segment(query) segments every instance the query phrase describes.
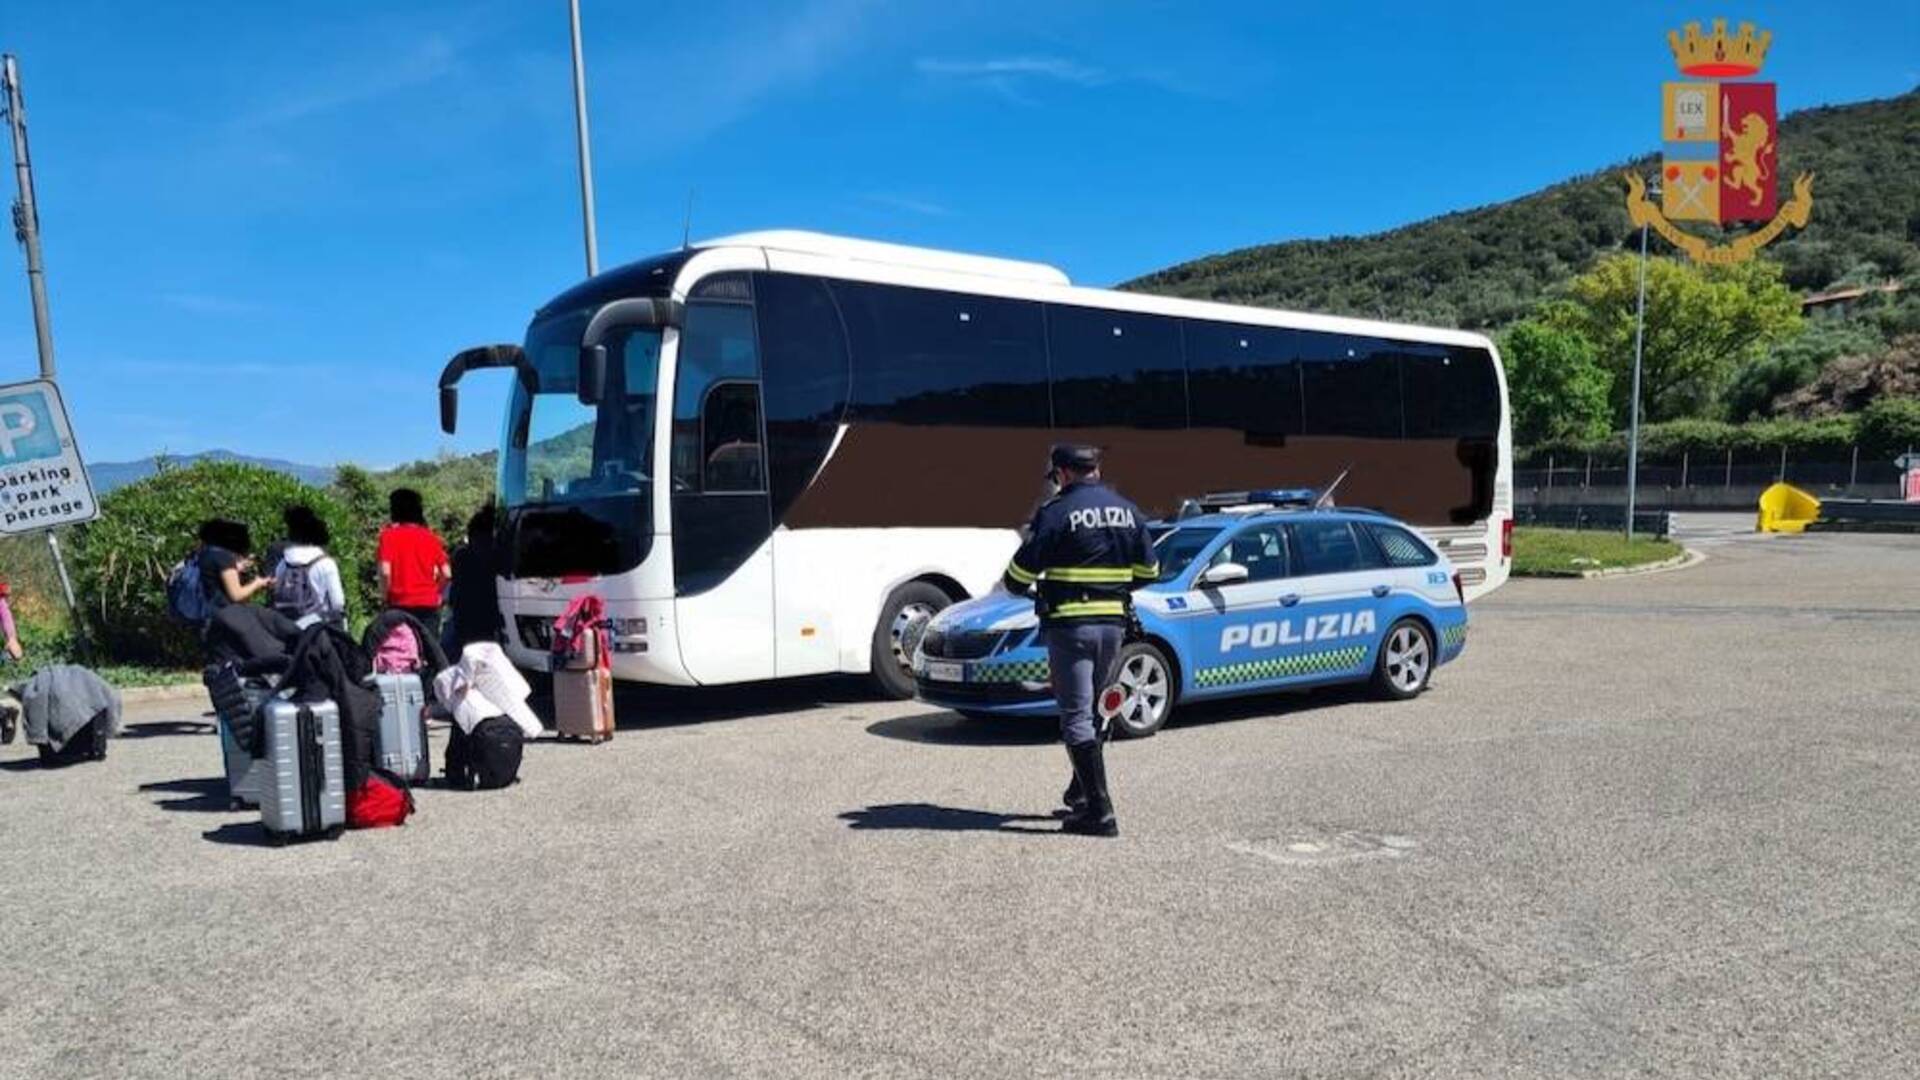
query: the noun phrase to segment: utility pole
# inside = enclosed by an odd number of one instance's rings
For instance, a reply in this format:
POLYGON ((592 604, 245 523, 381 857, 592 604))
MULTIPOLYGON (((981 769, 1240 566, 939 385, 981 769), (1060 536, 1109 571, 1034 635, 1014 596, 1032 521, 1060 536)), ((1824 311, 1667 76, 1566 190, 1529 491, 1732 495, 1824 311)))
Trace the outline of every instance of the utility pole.
POLYGON ((1648 226, 1643 223, 1641 237, 1636 328, 1631 386, 1631 391, 1625 526, 1625 537, 1629 543, 1633 539, 1637 489, 1637 460, 1645 311, 1645 299, 1647 264, 1648 226))
MULTIPOLYGON (((32 180, 23 97, 16 58, 9 53, 0 58, 0 88, 4 88, 5 112, 11 136, 15 177, 19 194, 11 209, 16 237, 25 250, 41 380, 56 381, 56 368, 39 238, 37 208, 32 180)), ((71 581, 61 552, 55 529, 46 530, 49 549, 71 618, 74 636, 83 657, 90 651, 71 581)))
POLYGON ((597 274, 598 261, 591 157, 579 5, 579 0, 569 0, 574 100, 576 119, 577 148, 583 210, 584 236, 587 272, 590 277, 597 274))
POLYGON ((37 209, 33 190, 23 103, 16 58, 9 54, 0 59, 0 80, 4 82, 6 98, 5 111, 9 121, 15 175, 19 196, 13 207, 13 221, 17 238, 25 250, 41 378, 55 380, 55 362, 38 233, 37 209))

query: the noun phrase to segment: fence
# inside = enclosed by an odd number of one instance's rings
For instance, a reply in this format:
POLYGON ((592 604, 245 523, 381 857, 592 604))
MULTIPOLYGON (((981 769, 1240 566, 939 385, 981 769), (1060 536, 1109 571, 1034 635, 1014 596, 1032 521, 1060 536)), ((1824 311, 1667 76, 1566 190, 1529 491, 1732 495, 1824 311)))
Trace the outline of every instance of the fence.
MULTIPOLYGON (((1781 481, 1829 494, 1898 487, 1903 472, 1884 455, 1868 456, 1857 449, 1836 460, 1829 454, 1798 457, 1785 447, 1763 455, 1733 452, 1683 453, 1677 459, 1643 460, 1638 465, 1637 486, 1655 497, 1663 489, 1677 491, 1763 487, 1781 481)), ((1548 456, 1540 467, 1514 469, 1515 491, 1546 491, 1568 488, 1624 488, 1628 480, 1625 458, 1587 454, 1571 460, 1548 456)))

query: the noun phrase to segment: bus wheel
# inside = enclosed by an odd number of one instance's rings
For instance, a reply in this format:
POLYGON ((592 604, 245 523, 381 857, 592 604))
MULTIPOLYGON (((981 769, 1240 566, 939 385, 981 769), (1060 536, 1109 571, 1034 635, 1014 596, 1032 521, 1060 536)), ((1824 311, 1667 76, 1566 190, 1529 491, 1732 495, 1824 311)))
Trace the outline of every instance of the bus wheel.
POLYGON ((1422 623, 1413 619, 1402 619, 1391 625, 1378 652, 1373 682, 1377 692, 1391 700, 1403 700, 1416 696, 1426 688, 1432 671, 1434 652, 1431 634, 1422 623))
POLYGON ((907 700, 915 695, 911 667, 913 655, 931 617, 952 602, 945 592, 930 583, 915 581, 899 586, 887 599, 881 610, 872 645, 872 675, 877 688, 888 697, 907 700))

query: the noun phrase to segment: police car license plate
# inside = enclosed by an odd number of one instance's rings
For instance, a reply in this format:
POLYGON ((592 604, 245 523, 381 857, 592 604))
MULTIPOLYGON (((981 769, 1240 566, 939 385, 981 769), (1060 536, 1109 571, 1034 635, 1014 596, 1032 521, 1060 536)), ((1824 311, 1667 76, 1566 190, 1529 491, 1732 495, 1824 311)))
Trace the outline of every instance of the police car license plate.
POLYGON ((928 661, 926 670, 927 678, 933 681, 956 682, 965 681, 965 665, 959 663, 928 661))

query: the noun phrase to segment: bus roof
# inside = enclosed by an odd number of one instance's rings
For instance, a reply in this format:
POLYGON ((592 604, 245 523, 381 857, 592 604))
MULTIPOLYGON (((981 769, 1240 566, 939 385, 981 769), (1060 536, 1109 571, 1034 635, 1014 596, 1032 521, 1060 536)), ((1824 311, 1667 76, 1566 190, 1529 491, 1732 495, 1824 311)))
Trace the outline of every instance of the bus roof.
POLYGON ((895 266, 906 266, 968 275, 1063 286, 1072 284, 1064 271, 1046 264, 830 235, 802 230, 766 230, 729 235, 701 242, 696 247, 744 246, 895 266))
POLYGON ((1492 343, 1483 335, 1465 330, 1328 315, 1073 285, 1065 272, 1044 264, 835 236, 800 230, 768 230, 735 234, 699 242, 697 250, 726 247, 753 248, 764 252, 769 269, 821 274, 832 277, 1177 317, 1491 349, 1492 343))

